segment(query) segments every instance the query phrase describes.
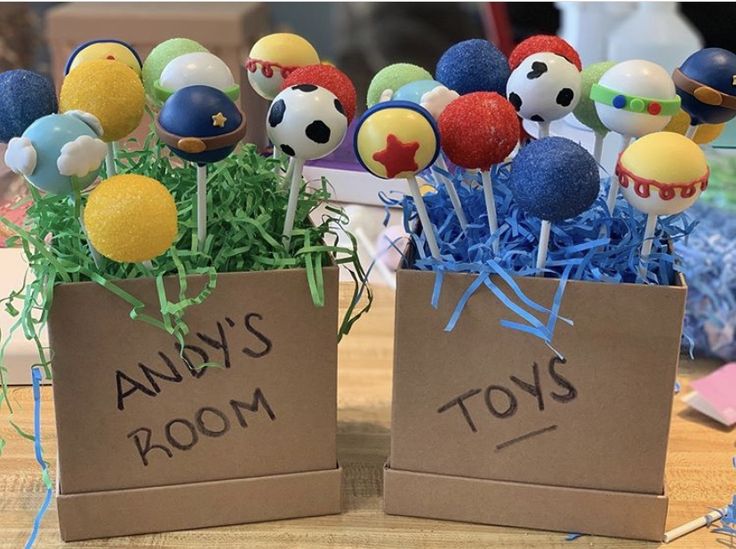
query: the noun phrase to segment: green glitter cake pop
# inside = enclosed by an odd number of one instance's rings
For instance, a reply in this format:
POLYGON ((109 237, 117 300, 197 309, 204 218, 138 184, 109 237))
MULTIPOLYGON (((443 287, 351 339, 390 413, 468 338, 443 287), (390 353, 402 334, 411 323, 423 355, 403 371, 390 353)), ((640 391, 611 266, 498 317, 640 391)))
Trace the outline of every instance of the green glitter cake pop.
POLYGON ((151 52, 146 59, 142 67, 142 78, 145 90, 147 96, 158 105, 160 103, 156 98, 154 84, 159 79, 162 72, 166 65, 175 58, 185 54, 199 52, 208 52, 207 48, 195 41, 187 38, 172 38, 158 44, 151 52))
POLYGON ((367 93, 367 105, 369 108, 380 102, 382 94, 387 90, 394 92, 406 84, 420 80, 432 80, 433 76, 425 69, 416 65, 405 63, 397 63, 385 67, 375 74, 369 86, 367 93))
POLYGON ((607 127, 603 124, 598 116, 594 102, 590 97, 590 92, 593 85, 599 82, 604 73, 616 64, 616 62, 610 61, 603 61, 588 66, 583 69, 581 73, 582 81, 579 102, 573 112, 576 119, 592 130, 595 134, 595 151, 594 156, 597 161, 600 161, 603 140, 609 131, 607 127))

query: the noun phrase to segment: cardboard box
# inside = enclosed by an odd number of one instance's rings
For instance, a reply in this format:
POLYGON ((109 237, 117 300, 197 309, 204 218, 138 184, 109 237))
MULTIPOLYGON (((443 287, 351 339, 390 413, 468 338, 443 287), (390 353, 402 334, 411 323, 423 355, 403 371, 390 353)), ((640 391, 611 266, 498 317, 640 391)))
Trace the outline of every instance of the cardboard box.
MULTIPOLYGON (((176 339, 144 322, 130 320, 130 305, 94 283, 67 284, 56 287, 48 326, 54 366, 53 384, 59 445, 58 506, 62 539, 73 540, 316 515, 340 512, 341 472, 336 463, 336 392, 338 268, 324 269, 326 304, 320 309, 312 303, 304 270, 219 274, 213 294, 184 314, 191 332, 186 336, 183 357, 176 339), (219 366, 196 368, 205 361, 216 362, 219 366)), ((118 285, 142 300, 152 315, 160 309, 152 279, 119 280, 118 285)), ((203 277, 189 276, 190 296, 203 287, 203 277)), ((168 296, 178 295, 178 280, 166 279, 168 296)))
MULTIPOLYGON (((668 503, 664 487, 664 468, 686 293, 684 279, 669 287, 569 281, 559 314, 574 321, 574 327, 558 321, 553 344, 566 359, 561 360, 544 342, 532 336, 500 326, 501 319, 518 320, 484 287, 469 300, 453 332, 443 330, 460 297, 475 277, 471 274, 446 274, 437 311, 430 306, 435 273, 403 269, 398 272, 391 447, 384 489, 386 513, 656 540, 662 540, 668 503)), ((520 277, 516 281, 528 297, 550 308, 558 280, 520 277)))

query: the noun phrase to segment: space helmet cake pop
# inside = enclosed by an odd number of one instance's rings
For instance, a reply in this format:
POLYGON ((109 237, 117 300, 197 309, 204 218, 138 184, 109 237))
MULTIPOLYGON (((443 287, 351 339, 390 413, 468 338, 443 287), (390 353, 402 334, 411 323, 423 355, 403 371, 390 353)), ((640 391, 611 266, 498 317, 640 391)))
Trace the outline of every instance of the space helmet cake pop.
POLYGON ((231 100, 236 101, 240 94, 240 87, 235 81, 231 70, 220 58, 209 52, 192 52, 176 57, 167 64, 154 84, 157 99, 162 102, 166 101, 173 93, 187 86, 202 85, 218 89, 227 95, 231 100))
POLYGON ((469 39, 455 44, 446 50, 437 63, 435 74, 435 79, 450 89, 455 91, 462 95, 480 91, 495 92, 505 96, 506 90, 506 83, 510 74, 509 62, 500 50, 492 43, 483 39, 469 39))
POLYGON ((682 107, 690 116, 692 126, 724 123, 736 117, 736 54, 721 48, 706 48, 693 53, 672 73, 677 93, 682 101, 682 107))
POLYGON ((161 73, 170 61, 180 56, 194 52, 208 52, 207 48, 198 42, 187 38, 178 37, 165 40, 154 47, 146 58, 143 64, 141 73, 146 95, 155 106, 160 106, 160 102, 156 97, 155 86, 155 82, 160 79, 161 73))

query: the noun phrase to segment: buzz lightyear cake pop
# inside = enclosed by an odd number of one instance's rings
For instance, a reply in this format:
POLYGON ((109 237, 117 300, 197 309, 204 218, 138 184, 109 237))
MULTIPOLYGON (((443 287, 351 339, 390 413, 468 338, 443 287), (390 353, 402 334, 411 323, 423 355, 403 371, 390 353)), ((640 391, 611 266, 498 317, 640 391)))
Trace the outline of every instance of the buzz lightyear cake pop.
POLYGON ((204 85, 218 89, 227 95, 231 100, 236 101, 240 94, 240 89, 236 82, 230 69, 220 58, 209 52, 192 52, 177 57, 170 61, 164 68, 158 80, 154 83, 154 87, 157 99, 162 102, 166 101, 173 93, 187 86, 204 85))
POLYGON ((155 85, 156 81, 160 80, 160 76, 165 67, 174 59, 185 54, 196 52, 208 52, 207 48, 198 42, 187 38, 179 37, 175 37, 164 41, 155 46, 145 60, 143 64, 141 73, 146 95, 154 106, 159 107, 161 102, 156 97, 155 85))

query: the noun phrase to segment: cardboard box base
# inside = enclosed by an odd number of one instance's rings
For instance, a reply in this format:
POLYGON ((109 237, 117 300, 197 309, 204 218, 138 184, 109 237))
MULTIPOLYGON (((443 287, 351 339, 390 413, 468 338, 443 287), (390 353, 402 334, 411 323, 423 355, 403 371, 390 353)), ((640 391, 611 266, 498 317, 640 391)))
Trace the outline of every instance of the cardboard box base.
POLYGON ((654 495, 498 481, 396 470, 387 466, 384 471, 384 507, 387 514, 549 530, 658 541, 663 539, 668 505, 668 495, 654 495))
POLYGON ((338 465, 336 469, 156 487, 75 494, 59 494, 57 489, 57 503, 61 535, 63 541, 70 541, 238 524, 341 513, 342 470, 338 465))

